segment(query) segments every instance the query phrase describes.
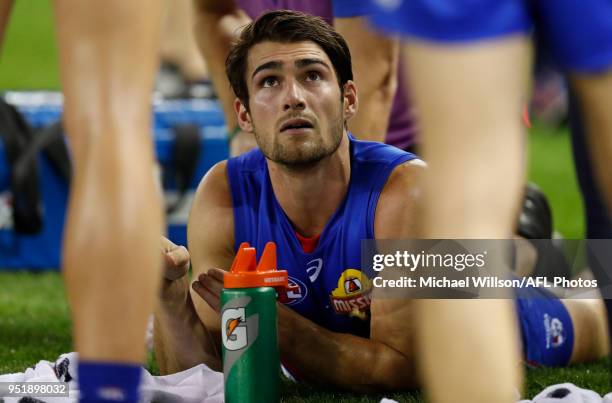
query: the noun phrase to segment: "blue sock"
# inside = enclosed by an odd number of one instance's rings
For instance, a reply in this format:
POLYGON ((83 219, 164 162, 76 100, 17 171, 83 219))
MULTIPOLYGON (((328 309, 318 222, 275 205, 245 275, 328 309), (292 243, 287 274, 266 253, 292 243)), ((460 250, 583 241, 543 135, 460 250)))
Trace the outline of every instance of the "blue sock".
POLYGON ((86 361, 78 364, 78 379, 81 403, 93 403, 112 402, 133 403, 138 402, 139 396, 139 388, 141 376, 141 366, 132 364, 107 363, 86 361))

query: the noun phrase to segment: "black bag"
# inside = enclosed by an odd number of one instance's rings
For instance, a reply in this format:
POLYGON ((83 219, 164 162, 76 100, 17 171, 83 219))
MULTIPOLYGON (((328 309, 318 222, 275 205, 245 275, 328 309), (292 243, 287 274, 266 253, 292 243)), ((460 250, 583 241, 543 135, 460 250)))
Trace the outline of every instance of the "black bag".
POLYGON ((37 156, 42 150, 54 169, 69 183, 71 175, 71 165, 68 151, 64 140, 61 122, 57 122, 35 133, 31 127, 16 108, 0 97, 0 139, 4 144, 11 174, 10 187, 12 198, 13 225, 15 232, 23 234, 35 234, 41 231, 43 224, 43 213, 40 190, 40 177, 37 156))

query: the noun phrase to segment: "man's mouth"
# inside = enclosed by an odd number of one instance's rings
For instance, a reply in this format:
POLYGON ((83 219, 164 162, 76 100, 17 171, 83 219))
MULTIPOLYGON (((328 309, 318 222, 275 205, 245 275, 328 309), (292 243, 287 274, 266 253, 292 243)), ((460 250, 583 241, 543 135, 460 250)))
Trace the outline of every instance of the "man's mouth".
POLYGON ((290 130, 310 129, 314 127, 312 123, 305 119, 297 118, 292 119, 288 120, 281 125, 280 132, 284 132, 290 130))

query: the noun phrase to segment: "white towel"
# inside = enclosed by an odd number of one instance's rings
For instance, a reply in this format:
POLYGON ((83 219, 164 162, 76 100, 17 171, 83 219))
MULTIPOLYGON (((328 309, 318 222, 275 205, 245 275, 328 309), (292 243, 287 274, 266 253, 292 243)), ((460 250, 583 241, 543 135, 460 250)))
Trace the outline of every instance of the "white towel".
MULTIPOLYGON (((162 401, 172 403, 222 403, 224 398, 223 391, 223 374, 212 370, 203 363, 190 369, 175 374, 164 376, 153 376, 143 368, 142 372, 141 393, 141 402, 146 403, 153 401, 162 401)), ((4 375, 0 375, 0 382, 68 382, 69 390, 69 397, 36 397, 47 403, 78 403, 77 355, 76 353, 68 353, 60 356, 55 362, 41 361, 33 367, 28 369, 24 372, 4 375)), ((4 397, 4 403, 18 403, 20 398, 14 397, 4 397)))

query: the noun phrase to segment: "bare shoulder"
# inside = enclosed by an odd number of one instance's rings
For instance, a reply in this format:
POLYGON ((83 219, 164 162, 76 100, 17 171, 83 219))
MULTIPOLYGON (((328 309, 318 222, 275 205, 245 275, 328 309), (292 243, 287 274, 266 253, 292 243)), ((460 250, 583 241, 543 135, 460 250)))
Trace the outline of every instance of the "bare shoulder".
POLYGON ((196 202, 201 203, 225 205, 231 207, 231 194, 227 174, 227 160, 219 162, 209 169, 209 170, 201 180, 196 191, 193 208, 197 207, 196 202))
POLYGON ((227 161, 222 161, 213 166, 202 179, 197 189, 190 212, 188 224, 188 243, 194 269, 198 273, 212 267, 218 267, 223 268, 233 258, 234 230, 233 207, 231 193, 227 175, 227 161))
POLYGON ((375 237, 378 239, 396 239, 413 237, 416 233, 415 228, 417 202, 422 192, 420 188, 419 180, 426 168, 426 164, 421 160, 415 159, 399 165, 392 171, 384 187, 379 199, 376 210, 375 221, 375 237))

